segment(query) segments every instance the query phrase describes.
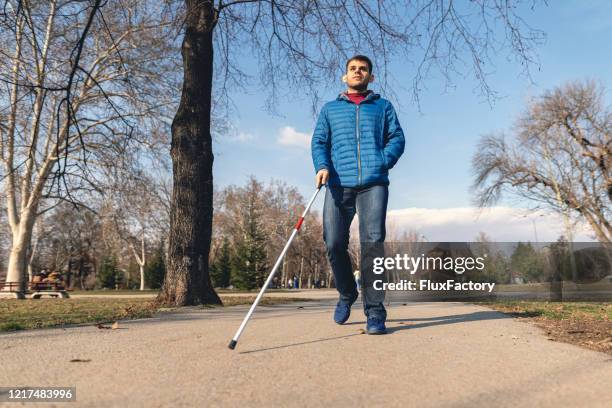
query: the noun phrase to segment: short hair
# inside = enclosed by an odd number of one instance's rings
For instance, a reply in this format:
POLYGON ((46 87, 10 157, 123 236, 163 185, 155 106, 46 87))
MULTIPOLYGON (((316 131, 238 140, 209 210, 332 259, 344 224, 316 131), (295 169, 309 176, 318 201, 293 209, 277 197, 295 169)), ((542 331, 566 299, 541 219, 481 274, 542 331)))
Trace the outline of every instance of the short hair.
POLYGON ((361 55, 354 55, 354 56, 348 59, 346 63, 345 71, 348 71, 349 63, 354 60, 362 61, 363 62, 367 63, 370 75, 372 72, 373 66, 372 62, 367 56, 361 55))

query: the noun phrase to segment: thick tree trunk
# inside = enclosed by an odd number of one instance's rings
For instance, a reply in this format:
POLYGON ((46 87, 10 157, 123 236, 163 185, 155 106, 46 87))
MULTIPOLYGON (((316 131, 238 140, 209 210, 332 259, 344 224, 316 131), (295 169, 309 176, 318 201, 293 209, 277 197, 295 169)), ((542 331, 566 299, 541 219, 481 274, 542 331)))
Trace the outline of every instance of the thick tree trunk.
POLYGON ((16 234, 14 234, 8 261, 6 283, 17 283, 22 284, 22 288, 25 288, 26 273, 28 261, 27 257, 35 220, 31 213, 28 212, 23 215, 17 228, 16 234))
MULTIPOLYGON (((25 289, 25 275, 27 259, 27 246, 14 245, 11 249, 9 256, 7 272, 6 283, 19 284, 21 289, 25 289)), ((6 287, 4 289, 8 290, 10 288, 6 287)), ((16 289, 14 286, 12 289, 16 289)))
POLYGON ((212 90, 213 58, 213 30, 216 17, 212 2, 199 0, 186 0, 187 11, 185 25, 186 30, 182 48, 184 79, 180 104, 172 125, 171 155, 173 163, 173 189, 170 225, 168 267, 162 290, 158 298, 159 302, 178 306, 200 304, 222 304, 215 292, 210 281, 208 264, 211 238, 213 209, 212 203, 213 185, 212 167, 213 163, 212 142, 210 129, 212 90))

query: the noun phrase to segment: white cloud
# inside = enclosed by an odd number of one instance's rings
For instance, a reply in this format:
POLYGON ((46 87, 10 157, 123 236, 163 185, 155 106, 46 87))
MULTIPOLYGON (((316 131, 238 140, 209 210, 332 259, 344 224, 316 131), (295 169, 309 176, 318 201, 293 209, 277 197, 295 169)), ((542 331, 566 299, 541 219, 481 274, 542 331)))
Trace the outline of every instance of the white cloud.
POLYGON ((306 133, 299 132, 294 128, 290 126, 285 126, 280 129, 277 141, 279 144, 289 146, 297 146, 303 148, 310 148, 311 140, 311 135, 306 133))
MULTIPOLYGON (((436 209, 426 208, 410 208, 388 211, 387 224, 398 232, 414 230, 424 235, 431 241, 474 241, 480 231, 485 232, 491 240, 499 242, 526 241, 537 241, 541 242, 554 241, 562 234, 566 235, 563 218, 558 214, 539 212, 530 213, 523 209, 504 207, 493 207, 482 210, 472 207, 436 209)), ((593 241, 593 234, 587 226, 583 224, 576 226, 573 232, 575 241, 593 241)))
POLYGON ((245 132, 241 131, 232 136, 228 139, 232 142, 245 142, 250 141, 255 139, 257 137, 253 134, 248 132, 245 132))

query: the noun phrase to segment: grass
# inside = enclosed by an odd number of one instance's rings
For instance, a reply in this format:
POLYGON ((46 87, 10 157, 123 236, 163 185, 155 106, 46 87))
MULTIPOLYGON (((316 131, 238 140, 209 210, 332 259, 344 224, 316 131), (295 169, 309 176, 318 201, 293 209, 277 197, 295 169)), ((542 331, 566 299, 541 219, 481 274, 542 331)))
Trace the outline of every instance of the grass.
MULTIPOLYGON (((68 292, 72 295, 100 295, 111 296, 115 295, 119 296, 132 295, 156 295, 159 293, 159 289, 146 289, 142 291, 134 289, 121 289, 117 290, 109 289, 105 290, 101 289, 97 289, 93 290, 72 290, 68 292)), ((215 292, 220 295, 227 294, 239 294, 258 293, 260 289, 254 289, 250 291, 231 289, 224 289, 216 288, 215 292)), ((288 293, 297 292, 301 290, 289 289, 268 289, 265 293, 288 293)))
POLYGON ((0 324, 0 331, 12 331, 23 330, 24 328, 21 324, 14 322, 10 322, 6 323, 0 324))
MULTIPOLYGON (((12 299, 0 299, 0 332, 61 326, 92 323, 96 324, 113 322, 119 320, 152 317, 156 312, 175 310, 177 309, 159 307, 151 299, 133 298, 124 299, 120 298, 107 298, 53 299, 44 298, 35 300, 29 299, 22 300, 12 299)), ((243 304, 251 304, 256 296, 247 296, 241 297, 220 295, 225 306, 231 306, 243 304)), ((260 304, 265 305, 307 300, 307 299, 267 297, 262 299, 260 304)))
POLYGON ((607 320, 612 320, 612 303, 608 302, 556 302, 534 301, 502 300, 493 302, 483 302, 485 305, 502 312, 514 315, 516 317, 541 317, 554 320, 571 319, 584 319, 607 320))
POLYGON ((612 302, 556 302, 534 301, 520 301, 502 300, 500 301, 479 303, 494 309, 520 319, 528 321, 543 329, 549 340, 573 344, 582 347, 612 355, 612 302))
POLYGON ((106 295, 110 296, 115 295, 157 295, 160 291, 157 289, 147 289, 143 291, 126 289, 114 290, 111 289, 107 290, 95 289, 97 290, 75 290, 69 291, 69 294, 74 295, 106 295))
MULTIPOLYGON (((501 292, 512 292, 516 291, 523 292, 545 292, 550 290, 551 284, 549 283, 527 283, 523 284, 496 284, 496 291, 501 292)), ((612 283, 603 282, 583 283, 576 284, 576 283, 569 281, 563 281, 562 286, 564 291, 610 291, 612 294, 612 283)))

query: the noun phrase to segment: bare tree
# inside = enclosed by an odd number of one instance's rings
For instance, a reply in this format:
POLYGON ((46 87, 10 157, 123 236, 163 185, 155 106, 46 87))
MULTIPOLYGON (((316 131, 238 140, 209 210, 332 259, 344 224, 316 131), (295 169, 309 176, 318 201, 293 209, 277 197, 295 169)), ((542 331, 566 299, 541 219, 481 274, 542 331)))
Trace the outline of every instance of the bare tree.
POLYGON ((181 101, 172 126, 173 193, 167 276, 158 301, 179 305, 220 302, 210 283, 208 262, 211 240, 213 212, 213 156, 211 136, 211 117, 213 83, 216 78, 216 101, 222 101, 232 86, 241 86, 255 82, 241 68, 238 61, 244 49, 252 50, 260 65, 259 84, 268 90, 268 105, 272 107, 281 89, 298 89, 310 92, 316 102, 318 86, 332 82, 340 76, 346 58, 357 51, 370 53, 377 63, 376 68, 384 88, 389 77, 387 69, 388 62, 400 53, 409 61, 416 61, 413 71, 413 92, 417 96, 423 80, 432 69, 437 69, 449 79, 454 72, 471 71, 486 95, 491 95, 484 68, 493 52, 505 45, 527 69, 533 60, 532 47, 542 34, 530 28, 520 17, 516 7, 522 3, 496 0, 465 3, 459 6, 453 1, 419 1, 407 4, 397 1, 320 1, 316 2, 264 0, 213 1, 209 0, 184 0, 184 36, 182 48, 184 78, 181 101))
POLYGON ((603 103, 603 89, 592 82, 572 82, 545 93, 531 103, 526 111, 518 118, 512 138, 508 141, 504 135, 491 135, 482 138, 473 160, 476 177, 474 185, 477 203, 481 206, 493 204, 505 193, 524 199, 536 207, 548 208, 563 215, 571 232, 569 216, 577 217, 590 225, 599 241, 603 243, 612 243, 612 227, 610 223, 612 215, 612 112, 603 103))
POLYGON ((26 260, 36 218, 62 201, 85 205, 80 195, 101 190, 102 168, 120 166, 131 161, 124 156, 133 153, 136 143, 147 144, 153 133, 147 130, 163 127, 163 119, 168 117, 167 111, 175 106, 173 95, 176 62, 173 57, 172 25, 156 2, 132 0, 94 0, 83 2, 52 0, 46 2, 27 0, 4 0, 0 19, 0 81, 6 86, 0 90, 0 114, 6 125, 0 126, 0 157, 4 170, 3 178, 8 219, 12 237, 8 266, 7 282, 23 282, 26 260))
POLYGON ((126 245, 139 267, 140 281, 140 290, 145 290, 145 281, 144 272, 147 260, 148 248, 152 248, 160 242, 167 232, 166 225, 166 213, 158 194, 158 186, 154 180, 144 172, 138 172, 134 174, 126 174, 107 189, 108 204, 112 209, 107 212, 117 236, 126 245))
POLYGON ((52 271, 60 272, 65 276, 68 287, 73 288, 78 286, 82 289, 93 287, 99 262, 105 249, 102 243, 102 226, 99 218, 95 212, 85 208, 75 211, 71 203, 63 202, 45 214, 40 216, 37 222, 38 238, 37 251, 32 257, 32 265, 35 270, 45 269, 52 271))

